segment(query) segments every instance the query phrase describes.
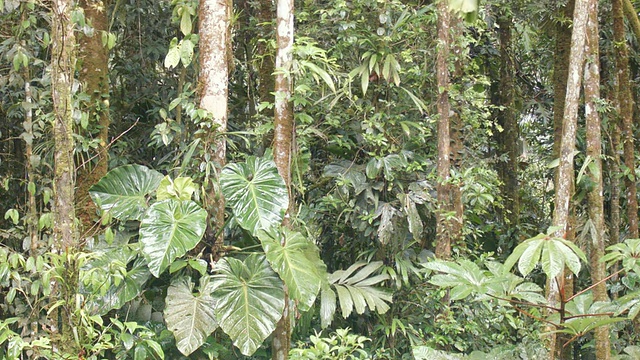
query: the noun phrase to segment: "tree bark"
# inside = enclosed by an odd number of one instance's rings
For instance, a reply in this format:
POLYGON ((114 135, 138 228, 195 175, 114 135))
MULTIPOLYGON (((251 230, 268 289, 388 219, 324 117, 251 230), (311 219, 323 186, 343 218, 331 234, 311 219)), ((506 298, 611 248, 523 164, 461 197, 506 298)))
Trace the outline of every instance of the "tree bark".
POLYGON ((616 53, 616 64, 618 80, 618 98, 620 110, 624 164, 628 173, 624 178, 627 202, 626 207, 627 220, 629 225, 629 238, 638 238, 638 207, 636 186, 634 152, 633 125, 633 101, 631 91, 631 85, 629 73, 629 59, 625 33, 623 7, 622 0, 612 0, 613 22, 613 31, 616 53))
POLYGON ((506 160, 499 163, 498 171, 502 184, 502 191, 504 198, 504 217, 511 226, 517 225, 519 221, 519 186, 518 177, 519 169, 518 162, 519 152, 518 148, 519 128, 514 108, 515 93, 513 80, 514 66, 511 55, 512 40, 511 27, 513 19, 504 14, 500 14, 497 21, 500 44, 500 72, 498 88, 497 105, 501 107, 498 113, 498 122, 503 131, 496 133, 498 148, 500 156, 507 155, 506 160))
MULTIPOLYGON (((555 29, 555 40, 554 63, 553 79, 554 97, 553 109, 554 121, 554 143, 553 147, 555 159, 560 157, 560 146, 563 130, 563 122, 568 74, 568 67, 570 58, 571 36, 572 32, 571 23, 567 21, 557 21, 555 29)), ((562 11, 564 19, 572 19, 575 6, 575 0, 568 0, 566 5, 562 11)), ((557 175, 555 187, 557 187, 557 175)))
POLYGON ((102 42, 102 34, 108 30, 107 2, 100 0, 80 0, 79 4, 84 10, 85 18, 94 29, 94 33, 91 37, 80 35, 78 39, 78 58, 81 68, 79 75, 79 80, 84 86, 84 92, 90 96, 90 102, 85 110, 89 112, 90 126, 94 126, 91 120, 95 120, 99 129, 98 136, 97 160, 94 165, 86 164, 78 170, 76 200, 77 215, 83 226, 83 232, 86 232, 93 226, 96 208, 89 195, 89 188, 96 183, 108 172, 108 132, 110 123, 109 106, 109 61, 108 48, 102 42))
MULTIPOLYGON (((555 28, 555 40, 554 63, 553 79, 554 97, 553 109, 554 119, 554 132, 553 155, 554 159, 560 159, 560 146, 562 140, 565 102, 569 69, 571 41, 572 32, 571 21, 575 7, 575 0, 568 0, 566 5, 562 9, 563 21, 557 21, 555 28)), ((546 293, 547 299, 550 305, 557 305, 561 301, 560 296, 559 282, 554 279, 547 279, 546 288, 546 293)), ((549 347, 552 351, 552 356, 556 343, 556 336, 552 335, 547 338, 550 340, 549 347)), ((558 170, 557 168, 554 180, 554 189, 558 190, 558 170)), ((570 225, 566 235, 571 241, 573 238, 573 232, 570 225)), ((566 279, 562 278, 563 287, 570 287, 571 283, 565 284, 566 279)), ((546 329, 550 331, 556 330, 552 328, 546 329)))
POLYGON ((445 259, 451 256, 452 223, 450 212, 454 210, 452 207, 451 188, 450 180, 451 160, 450 114, 451 110, 449 95, 450 78, 448 63, 451 44, 450 32, 451 16, 447 1, 441 0, 437 4, 438 22, 438 37, 439 41, 436 60, 436 76, 438 91, 437 109, 438 113, 437 134, 437 148, 438 152, 437 167, 437 184, 436 189, 439 208, 436 212, 436 237, 435 254, 437 258, 445 259))
POLYGON ((25 164, 28 186, 27 185, 28 195, 28 199, 27 210, 28 208, 27 222, 30 241, 30 256, 36 256, 39 244, 38 218, 35 191, 33 193, 30 189, 32 182, 35 190, 35 173, 32 162, 33 148, 33 112, 31 108, 32 100, 32 92, 28 74, 26 74, 24 86, 25 96, 25 101, 28 107, 25 113, 25 119, 24 126, 25 132, 28 136, 25 140, 25 164))
MULTIPOLYGON (((293 63, 294 17, 294 0, 277 0, 277 17, 276 36, 277 50, 275 64, 277 71, 275 79, 274 133, 273 150, 275 164, 287 187, 289 195, 289 208, 285 217, 284 226, 289 225, 289 216, 293 213, 294 201, 291 184, 291 161, 294 141, 295 127, 292 104, 291 105, 292 79, 291 74, 293 63)), ((274 334, 272 346, 272 359, 277 360, 287 359, 290 346, 290 313, 288 293, 285 285, 285 307, 282 318, 278 323, 274 334)))
POLYGON ((623 0, 624 13, 632 29, 637 40, 640 41, 640 20, 636 11, 633 5, 630 0, 623 0))
POLYGON ((57 249, 63 252, 74 249, 77 242, 76 228, 74 223, 75 215, 74 202, 75 170, 73 158, 74 150, 73 127, 73 120, 72 116, 73 106, 71 93, 75 61, 74 49, 75 43, 74 27, 71 18, 73 0, 53 0, 52 5, 52 11, 51 85, 54 114, 54 139, 55 145, 54 162, 55 166, 54 179, 55 208, 54 215, 54 238, 57 249))
POLYGON ((75 342, 70 328, 72 299, 75 293, 77 268, 74 263, 73 256, 66 256, 75 250, 78 245, 75 221, 74 195, 75 179, 73 124, 72 112, 73 114, 72 88, 75 63, 75 44, 74 25, 71 19, 74 2, 70 0, 52 0, 51 70, 51 92, 53 104, 54 168, 53 188, 54 192, 54 227, 53 232, 54 240, 53 251, 62 255, 64 260, 64 278, 55 282, 51 296, 54 300, 64 300, 65 304, 49 315, 53 350, 61 354, 75 354, 75 342))
MULTIPOLYGON (((266 41, 259 41, 256 43, 257 57, 259 61, 258 70, 258 93, 260 102, 274 103, 274 98, 273 93, 275 86, 273 72, 274 74, 274 59, 266 41)), ((270 39, 273 31, 272 22, 274 17, 273 0, 260 0, 257 4, 257 18, 260 25, 258 29, 261 40, 266 40, 270 39)))
MULTIPOLYGON (((585 67, 584 78, 587 155, 591 160, 591 164, 588 168, 588 174, 593 184, 587 195, 589 219, 591 220, 593 227, 590 256, 591 274, 592 283, 597 284, 593 289, 594 301, 609 301, 606 285, 602 280, 606 277, 606 271, 605 264, 599 260, 604 256, 605 242, 605 228, 602 166, 601 120, 597 109, 597 105, 600 98, 600 76, 598 20, 598 5, 597 0, 589 0, 588 8, 589 16, 587 30, 586 52, 588 57, 585 67)), ((595 329, 596 358, 600 360, 610 360, 610 351, 609 326, 602 326, 595 329)))
MULTIPOLYGON (((228 30, 231 9, 227 0, 200 0, 199 21, 199 36, 200 64, 199 77, 200 101, 199 106, 210 114, 211 120, 209 131, 205 142, 210 151, 212 160, 218 167, 214 178, 218 179, 219 171, 226 163, 226 140, 221 134, 227 130, 228 110, 228 55, 229 50, 228 30)), ((207 193, 205 206, 210 216, 210 226, 208 232, 214 240, 212 253, 215 258, 224 241, 223 235, 225 202, 215 180, 208 195, 207 193)))
MULTIPOLYGON (((576 133, 581 82, 584 68, 586 34, 585 33, 588 15, 587 10, 587 0, 576 0, 573 19, 573 30, 571 40, 570 57, 567 82, 563 121, 557 184, 554 204, 553 225, 559 228, 554 235, 558 237, 565 237, 569 229, 572 186, 574 179, 574 153, 576 141, 576 133)), ((560 275, 556 280, 558 286, 557 290, 562 295, 560 300, 563 301, 574 291, 567 286, 568 282, 564 275, 560 275)), ((563 342, 557 340, 555 336, 551 334, 552 350, 551 358, 563 358, 563 342)), ((550 299, 556 299, 558 295, 549 292, 550 299)))
MULTIPOLYGON (((463 128, 464 128, 463 120, 458 110, 465 104, 455 103, 453 111, 451 111, 449 122, 450 127, 451 169, 460 171, 465 153, 463 128)), ((463 235, 464 213, 464 205, 462 197, 462 181, 456 181, 450 185, 452 208, 454 216, 451 222, 451 240, 452 246, 462 247, 466 246, 463 235)), ((450 84, 456 84, 461 83, 464 70, 464 56, 461 45, 456 41, 463 36, 462 32, 463 28, 462 18, 456 14, 450 14, 450 39, 453 52, 454 64, 454 71, 450 79, 450 84)))

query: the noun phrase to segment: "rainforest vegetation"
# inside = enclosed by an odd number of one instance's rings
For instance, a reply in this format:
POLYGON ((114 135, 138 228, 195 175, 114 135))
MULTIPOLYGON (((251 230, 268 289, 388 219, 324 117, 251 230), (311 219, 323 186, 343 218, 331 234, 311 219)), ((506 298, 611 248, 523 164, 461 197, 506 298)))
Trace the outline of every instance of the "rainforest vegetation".
POLYGON ((637 194, 640 75, 640 0, 0 0, 0 359, 599 359, 640 359, 640 243, 637 194))

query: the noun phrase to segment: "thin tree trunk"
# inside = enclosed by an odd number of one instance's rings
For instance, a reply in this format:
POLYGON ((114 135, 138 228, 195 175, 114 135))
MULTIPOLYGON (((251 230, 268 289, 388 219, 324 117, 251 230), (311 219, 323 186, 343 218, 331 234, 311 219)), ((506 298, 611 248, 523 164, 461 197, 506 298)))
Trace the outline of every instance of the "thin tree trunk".
POLYGON ((35 192, 30 190, 35 190, 35 174, 32 162, 33 148, 33 112, 31 108, 32 100, 32 93, 28 73, 24 82, 25 100, 27 107, 24 125, 25 133, 29 135, 25 139, 25 163, 28 186, 28 201, 27 205, 28 213, 27 221, 30 243, 30 255, 34 257, 39 246, 38 219, 35 192))
MULTIPOLYGON (((591 276, 593 284, 600 283, 593 288, 594 301, 609 301, 605 282, 601 282, 606 276, 605 264, 599 260, 604 256, 605 242, 604 202, 603 195, 601 125, 600 117, 596 107, 600 97, 600 86, 598 16, 598 7, 597 0, 589 0, 588 8, 589 16, 587 31, 586 53, 588 54, 584 75, 585 109, 586 125, 587 155, 591 160, 588 174, 594 185, 587 195, 589 218, 593 226, 590 256, 591 276)), ((609 360, 611 354, 609 335, 609 326, 602 326, 595 329, 596 355, 597 360, 609 360)))
MULTIPOLYGON (((211 157, 214 163, 221 168, 226 164, 226 139, 219 135, 227 130, 228 94, 228 56, 229 48, 228 31, 231 8, 226 0, 200 0, 199 24, 200 70, 199 79, 201 92, 199 106, 211 115, 211 125, 206 143, 211 149, 211 157)), ((219 249, 223 244, 224 240, 223 235, 225 201, 217 187, 218 170, 216 170, 215 179, 211 187, 211 191, 206 197, 206 207, 209 213, 212 223, 208 231, 209 236, 215 238, 212 253, 216 257, 219 249)))
POLYGON ((452 203, 450 185, 451 154, 450 137, 450 114, 451 110, 449 96, 450 76, 448 68, 448 62, 451 44, 450 35, 450 29, 451 15, 447 1, 441 0, 437 4, 438 18, 438 37, 439 41, 436 62, 436 75, 438 91, 437 109, 438 113, 437 134, 437 147, 438 151, 437 168, 437 197, 439 209, 436 213, 436 236, 435 255, 439 258, 449 258, 451 254, 451 240, 452 232, 449 212, 453 210, 451 205, 452 203))
MULTIPOLYGON (((622 157, 621 138, 618 95, 619 89, 617 71, 613 70, 607 77, 611 86, 607 94, 608 101, 612 104, 615 110, 610 119, 609 126, 610 138, 607 144, 609 145, 607 149, 610 155, 607 158, 608 173, 608 178, 610 190, 609 235, 609 246, 620 242, 621 208, 620 196, 621 192, 620 183, 621 174, 620 160, 622 157)), ((612 292, 612 297, 617 300, 618 292, 612 292)), ((614 272, 618 269, 616 264, 610 271, 614 272)))
POLYGON ((518 147, 519 127, 514 108, 514 102, 515 96, 513 76, 514 72, 514 65, 511 57, 512 37, 512 30, 511 26, 513 19, 502 13, 497 20, 500 43, 500 74, 498 88, 498 99, 497 104, 501 109, 498 114, 498 122, 502 128, 502 132, 498 132, 496 137, 500 156, 507 154, 507 159, 503 162, 499 163, 498 172, 503 183, 502 187, 505 200, 504 204, 505 218, 512 227, 519 223, 519 190, 518 175, 519 171, 518 160, 519 154, 518 147))
POLYGON ((50 314, 49 319, 53 350, 61 354, 75 354, 75 343, 70 327, 72 319, 70 313, 77 280, 77 269, 71 256, 65 256, 74 251, 78 245, 75 221, 74 196, 75 178, 73 126, 73 117, 72 87, 75 62, 74 48, 75 44, 74 27, 71 16, 74 5, 73 0, 53 0, 52 5, 51 68, 51 91, 54 115, 53 125, 54 147, 54 177, 53 181, 54 199, 54 250, 62 255, 65 260, 63 278, 54 284, 51 295, 52 299, 67 301, 62 306, 50 314))
MULTIPOLYGON (((567 86, 568 72, 568 68, 570 57, 571 38, 572 30, 570 22, 564 21, 560 21, 556 23, 555 32, 555 40, 554 63, 553 79, 554 97, 553 109, 554 119, 554 156, 559 159, 560 153, 560 146, 563 130, 563 123, 565 102, 567 86)), ((565 18, 572 19, 575 6, 575 0, 568 0, 566 5, 563 9, 563 14, 565 18)))
MULTIPOLYGON (((274 60, 266 41, 260 41, 256 43, 257 55, 257 59, 259 59, 258 74, 258 89, 259 101, 273 103, 274 99, 273 93, 275 86, 273 72, 274 74, 274 60)), ((274 17, 273 0, 258 0, 257 18, 259 23, 258 31, 261 40, 269 40, 273 31, 272 22, 274 17)))
MULTIPOLYGON (((558 168, 558 176, 555 197, 555 205, 552 224, 560 229, 554 235, 563 238, 569 230, 572 188, 574 173, 574 153, 576 141, 576 133, 581 82, 582 81, 585 52, 587 13, 587 0, 576 0, 574 12, 569 65, 566 95, 564 107, 563 129, 560 147, 560 160, 558 168)), ((565 275, 560 275, 556 280, 562 301, 572 294, 572 289, 568 287, 565 275)), ((552 352, 551 358, 563 358, 563 346, 562 341, 556 341, 555 336, 551 334, 552 352)), ((556 295, 550 292, 554 300, 556 295)))
MULTIPOLYGON (((451 222, 451 244, 460 247, 466 246, 463 236, 464 206, 462 198, 462 182, 455 182, 450 185, 452 208, 454 216, 451 222)), ((451 168, 459 171, 462 165, 462 161, 465 151, 463 130, 464 124, 459 112, 454 109, 451 113, 449 121, 450 128, 451 168)), ((450 14, 450 39, 453 52, 454 64, 454 72, 451 77, 450 83, 458 83, 461 79, 463 75, 464 59, 464 55, 461 47, 457 41, 462 35, 462 20, 458 15, 450 14)), ((460 104, 455 104, 460 107, 465 105, 460 104)))
POLYGON ((75 40, 71 15, 73 4, 72 0, 53 0, 52 5, 52 38, 51 61, 51 84, 54 114, 54 136, 55 146, 54 161, 55 165, 54 182, 55 203, 54 220, 54 235, 56 247, 62 252, 73 249, 76 245, 76 228, 74 224, 75 215, 74 202, 75 172, 73 157, 74 149, 72 107, 72 96, 71 92, 75 62, 74 52, 75 40))
POLYGON ((640 41, 640 20, 636 11, 633 5, 630 0, 623 0, 624 13, 632 29, 637 40, 640 41))
MULTIPOLYGON (((620 185, 621 174, 620 173, 620 161, 622 154, 620 139, 621 137, 620 126, 618 93, 619 89, 617 72, 615 64, 614 44, 609 42, 610 46, 606 48, 606 53, 603 58, 610 59, 614 62, 614 66, 605 66, 601 68, 601 76, 606 79, 603 83, 609 85, 600 89, 606 91, 606 98, 608 102, 612 104, 614 111, 610 113, 610 117, 608 131, 609 137, 605 143, 607 155, 605 163, 607 167, 607 179, 610 190, 610 195, 608 239, 608 245, 612 245, 618 243, 620 239, 621 208, 620 199, 621 190, 620 185)), ((617 292, 612 292, 612 297, 617 299, 617 292)), ((616 270, 614 265, 612 272, 616 270)))
MULTIPOLYGON (((294 202, 291 184, 291 161, 294 141, 295 127, 291 97, 293 87, 291 73, 293 62, 294 16, 294 0, 277 0, 277 19, 276 36, 277 50, 275 64, 277 71, 275 82, 274 132, 273 150, 275 164, 288 189, 289 195, 289 208, 285 217, 284 226, 288 225, 289 217, 293 212, 294 202)), ((277 360, 283 360, 287 358, 290 347, 290 313, 288 293, 285 285, 285 308, 281 319, 278 323, 274 334, 272 346, 272 359, 277 360)))
POLYGON ((633 102, 631 92, 631 85, 629 77, 629 60, 625 34, 623 7, 622 0, 612 0, 613 16, 613 29, 616 53, 616 64, 618 79, 618 98, 620 110, 624 164, 629 175, 624 176, 625 182, 627 205, 626 210, 629 227, 628 238, 638 238, 638 208, 635 173, 634 149, 633 128, 632 124, 633 120, 633 102))
MULTIPOLYGON (((566 96, 572 31, 570 21, 557 21, 555 28, 555 40, 554 63, 553 79, 554 97, 553 109, 554 119, 554 133, 553 154, 554 158, 560 158, 560 147, 562 139, 565 100, 566 96)), ((560 291, 557 279, 547 279, 546 288, 546 296, 550 305, 557 306, 561 300, 560 297, 560 291)), ((562 14, 565 19, 572 19, 575 6, 575 0, 568 0, 566 5, 562 9, 562 14)), ((548 339, 550 340, 549 347, 552 351, 552 356, 556 343, 556 335, 551 335, 548 339)), ((554 189, 558 190, 558 171, 557 168, 554 180, 554 189)), ((572 231, 568 228, 569 238, 573 240, 572 231)), ((556 330, 551 328, 547 328, 548 332, 556 330)))
POLYGON ((89 195, 89 188, 96 183, 108 172, 108 132, 110 123, 109 108, 109 73, 108 64, 109 58, 108 49, 102 42, 102 33, 108 30, 107 2, 100 0, 80 0, 79 4, 84 10, 85 17, 94 30, 93 36, 79 36, 78 42, 79 46, 78 58, 82 68, 79 73, 79 81, 84 84, 84 91, 91 97, 88 109, 90 120, 96 120, 99 130, 98 135, 97 160, 95 164, 87 164, 78 170, 76 202, 77 215, 83 226, 83 232, 88 231, 93 226, 96 208, 89 195))

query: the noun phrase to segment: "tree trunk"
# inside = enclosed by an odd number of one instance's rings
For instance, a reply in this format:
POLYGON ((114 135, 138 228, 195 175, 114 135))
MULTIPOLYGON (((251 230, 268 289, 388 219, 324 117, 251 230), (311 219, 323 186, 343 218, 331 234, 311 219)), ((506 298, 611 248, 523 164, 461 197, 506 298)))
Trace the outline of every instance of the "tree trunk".
POLYGON ((79 75, 79 80, 84 86, 84 90, 91 98, 87 108, 89 114, 90 126, 95 126, 90 121, 95 120, 99 129, 98 136, 97 161, 93 164, 84 164, 78 171, 76 199, 76 207, 85 235, 93 227, 96 208, 89 195, 89 188, 96 183, 108 172, 108 131, 110 123, 109 108, 109 73, 108 65, 109 58, 108 49, 102 42, 102 34, 108 30, 107 2, 100 0, 80 0, 79 4, 84 10, 85 18, 95 31, 92 37, 80 35, 78 39, 78 58, 81 68, 79 75))
POLYGON ((27 221, 30 243, 29 247, 31 256, 37 256, 36 252, 39 246, 38 218, 35 192, 30 190, 32 182, 34 191, 35 189, 35 174, 32 162, 33 148, 33 112, 31 108, 32 100, 32 92, 28 74, 26 74, 24 86, 25 96, 25 101, 27 105, 27 109, 25 113, 25 119, 24 126, 25 132, 28 136, 25 139, 25 164, 28 186, 27 185, 28 195, 28 201, 27 208, 28 210, 27 221))
MULTIPOLYGON (((451 168, 459 171, 462 166, 462 160, 465 155, 464 138, 463 131, 464 125, 459 110, 465 104, 455 104, 458 108, 451 112, 449 122, 450 128, 451 168)), ((464 205, 462 197, 462 183, 458 181, 450 185, 452 208, 454 216, 451 222, 451 244, 461 248, 466 246, 463 236, 464 212, 464 205)), ((454 72, 450 80, 451 85, 461 83, 464 70, 464 55, 461 47, 457 41, 462 35, 463 26, 461 16, 450 14, 450 39, 453 52, 454 64, 454 72)))
POLYGON ((452 205, 450 177, 451 161, 450 113, 451 109, 449 97, 450 76, 448 68, 448 62, 451 43, 450 33, 451 15, 447 1, 438 1, 437 9, 438 13, 438 38, 439 42, 436 61, 436 76, 438 92, 437 109, 438 113, 437 134, 437 147, 438 151, 437 168, 437 197, 439 209, 436 213, 436 238, 435 253, 436 257, 444 259, 451 257, 452 222, 450 218, 450 212, 453 211, 452 205))
POLYGON ((76 228, 74 224, 75 215, 74 202, 75 170, 73 158, 74 150, 72 107, 72 96, 71 92, 75 62, 74 52, 75 40, 73 25, 71 18, 73 0, 53 0, 52 5, 52 11, 51 85, 54 114, 54 138, 55 146, 54 161, 55 165, 54 182, 55 203, 54 220, 54 238, 57 249, 63 252, 73 249, 76 245, 76 228))
MULTIPOLYGON (((569 229, 572 186, 574 178, 574 153, 576 141, 576 133, 581 81, 582 80, 585 52, 587 13, 587 0, 577 0, 574 12, 569 64, 562 130, 562 136, 560 146, 560 159, 558 169, 558 177, 554 204, 553 225, 559 228, 554 235, 558 237, 565 237, 569 229)), ((572 294, 572 289, 568 287, 568 282, 565 276, 561 275, 556 280, 562 301, 572 294)), ((552 358, 558 357, 563 359, 563 341, 556 341, 555 336, 551 335, 552 349, 552 358)), ((549 295, 555 299, 556 295, 550 290, 549 295)))
MULTIPOLYGON (((584 75, 585 111, 586 123, 587 155, 591 160, 588 174, 593 184, 587 195, 589 217, 593 226, 590 256, 591 274, 592 283, 597 284, 593 289, 594 301, 609 301, 606 286, 603 280, 606 276, 605 264, 599 260, 604 256, 605 242, 605 232, 602 166, 601 122, 597 108, 597 104, 600 98, 600 80, 598 18, 598 7, 597 0, 589 0, 588 8, 589 16, 587 31, 586 53, 588 54, 584 75)), ((609 326, 602 326, 595 329, 596 358, 600 360, 609 360, 611 354, 609 335, 609 326)))
MULTIPOLYGON (((199 73, 200 107, 208 112, 211 117, 211 124, 206 142, 206 146, 211 148, 211 158, 214 163, 221 168, 226 164, 226 140, 220 134, 225 132, 227 128, 228 110, 228 56, 229 49, 228 30, 231 9, 227 0, 200 0, 199 19, 199 32, 200 68, 199 73)), ((214 180, 210 192, 206 197, 205 205, 211 219, 208 234, 214 241, 212 252, 215 258, 224 241, 223 235, 225 202, 217 185, 217 180, 214 180)), ((215 178, 218 178, 219 170, 216 170, 215 178)))
MULTIPOLYGON (((563 123, 565 102, 567 86, 568 72, 568 67, 570 59, 571 36, 572 32, 571 23, 566 21, 557 21, 555 29, 555 40, 554 63, 553 79, 554 97, 553 109, 554 121, 554 144, 553 146, 555 159, 560 157, 560 147, 563 130, 563 123)), ((568 19, 572 19, 575 6, 575 0, 568 0, 566 5, 563 9, 563 16, 568 19)), ((555 187, 557 187, 557 175, 555 187)))
POLYGON ((517 225, 519 221, 519 188, 518 177, 519 169, 518 162, 519 152, 518 148, 519 128, 514 108, 515 91, 513 78, 514 66, 511 55, 512 40, 511 27, 513 19, 505 14, 500 14, 497 21, 500 44, 500 72, 497 99, 497 105, 502 108, 498 113, 498 123, 502 127, 502 131, 496 134, 499 156, 507 155, 506 160, 499 163, 498 172, 503 184, 502 191, 504 198, 504 217, 511 226, 517 225))
MULTIPOLYGON (((257 58, 259 62, 258 71, 258 89, 259 101, 273 103, 274 101, 273 91, 275 86, 273 72, 274 74, 274 59, 268 46, 266 41, 259 41, 256 45, 257 53, 257 58)), ((257 18, 260 25, 258 29, 261 40, 269 40, 273 31, 272 22, 274 17, 273 0, 259 0, 257 4, 257 18)))
MULTIPOLYGON (((288 225, 289 217, 293 212, 294 200, 291 185, 291 160, 293 150, 295 127, 292 104, 291 105, 292 79, 291 74, 293 62, 294 16, 294 0, 277 0, 277 18, 276 37, 277 49, 275 65, 278 71, 275 80, 274 132, 273 150, 275 163, 288 189, 289 195, 289 208, 285 217, 284 225, 288 225)), ((289 308, 288 292, 285 286, 285 307, 282 318, 278 323, 274 334, 272 346, 272 359, 282 360, 287 358, 290 347, 290 312, 293 310, 289 308)))
POLYGON ((616 54, 616 65, 618 77, 618 98, 620 110, 624 164, 629 175, 624 176, 625 182, 627 205, 626 210, 629 227, 628 238, 638 238, 638 208, 635 173, 634 149, 633 128, 632 124, 633 120, 633 103, 631 91, 631 85, 629 77, 629 61, 625 33, 623 7, 622 0, 612 0, 613 18, 613 29, 616 54))
POLYGON ((636 11, 633 5, 630 0, 624 0, 623 5, 624 9, 624 13, 633 31, 637 41, 640 41, 640 20, 636 11))
POLYGON ((75 344, 70 327, 71 317, 69 308, 73 302, 76 284, 74 280, 77 270, 71 256, 65 256, 73 252, 78 245, 75 221, 74 196, 75 178, 73 126, 73 112, 72 89, 75 60, 74 48, 75 44, 74 27, 71 17, 74 4, 73 0, 53 0, 52 5, 51 68, 51 91, 54 115, 53 124, 54 148, 54 177, 53 181, 54 199, 54 251, 59 253, 65 259, 64 278, 54 284, 51 297, 56 300, 63 300, 67 302, 49 315, 49 322, 51 327, 54 351, 61 354, 74 354, 75 344))
MULTIPOLYGON (((566 97, 572 30, 570 21, 557 21, 555 29, 555 40, 554 63, 553 79, 554 97, 553 109, 554 119, 554 131, 553 158, 560 159, 560 147, 562 139, 565 99, 566 97)), ((547 299, 550 305, 557 305, 560 301, 560 293, 556 279, 547 279, 546 288, 546 293, 547 299)), ((568 0, 566 5, 562 10, 563 19, 572 19, 575 6, 575 0, 568 0)), ((552 335, 548 338, 550 341, 549 348, 552 349, 552 355, 556 342, 556 336, 552 335)), ((558 171, 557 168, 554 180, 554 189, 558 189, 558 171)), ((571 228, 567 230, 569 239, 573 239, 571 228)), ((554 331, 554 328, 548 328, 547 331, 554 331)))

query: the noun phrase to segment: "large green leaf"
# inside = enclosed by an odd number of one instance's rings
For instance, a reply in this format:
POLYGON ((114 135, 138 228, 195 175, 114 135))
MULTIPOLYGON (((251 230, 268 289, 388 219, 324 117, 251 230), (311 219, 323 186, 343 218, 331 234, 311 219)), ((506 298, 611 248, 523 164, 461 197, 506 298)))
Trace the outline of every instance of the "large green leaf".
POLYGON ((158 201, 169 199, 182 200, 190 200, 193 194, 196 190, 196 186, 190 177, 179 177, 175 179, 171 179, 169 176, 165 176, 159 184, 156 195, 158 201))
POLYGON ((142 259, 135 261, 132 268, 126 272, 124 278, 119 284, 111 286, 107 292, 102 296, 96 299, 92 303, 94 306, 94 313, 103 315, 114 309, 120 309, 129 301, 133 299, 142 293, 143 286, 150 277, 150 272, 142 259))
POLYGON ((134 261, 137 257, 137 253, 126 244, 119 244, 115 246, 96 250, 93 258, 82 267, 80 275, 82 282, 80 291, 86 296, 86 306, 90 313, 94 314, 103 315, 114 309, 119 309, 127 302, 133 299, 142 292, 142 288, 150 276, 149 271, 143 259, 139 258, 134 261), (129 264, 133 261, 133 265, 129 264))
POLYGON ((126 165, 109 171, 98 183, 91 187, 89 192, 94 202, 104 211, 109 211, 111 216, 122 221, 133 220, 139 220, 147 208, 147 196, 154 191, 155 191, 163 177, 161 173, 140 165, 126 165))
POLYGON ((336 310, 336 295, 328 283, 322 285, 321 292, 320 316, 321 320, 321 324, 322 328, 327 328, 331 323, 336 310))
POLYGON ((300 310, 307 311, 314 303, 323 281, 327 280, 326 267, 320 258, 318 248, 300 233, 284 228, 276 229, 272 228, 268 231, 259 231, 257 235, 261 241, 268 260, 272 267, 280 276, 289 290, 291 297, 298 301, 300 310), (284 246, 280 243, 284 242, 284 246))
POLYGON ((167 324, 167 328, 173 333, 176 340, 176 346, 181 353, 187 356, 197 349, 204 343, 206 339, 218 326, 215 316, 215 300, 208 291, 207 283, 209 278, 204 276, 201 280, 200 293, 196 295, 193 294, 193 283, 187 278, 179 278, 173 281, 167 290, 166 305, 164 312, 165 320, 167 324))
POLYGON ((253 234, 260 229, 266 229, 281 223, 289 202, 287 189, 282 178, 279 174, 273 161, 250 156, 244 164, 233 163, 224 167, 220 176, 220 183, 221 189, 227 203, 231 208, 239 225, 253 234))
MULTIPOLYGON (((353 312, 354 308, 358 314, 362 314, 366 307, 381 314, 385 313, 389 308, 387 302, 392 302, 392 296, 388 293, 372 286, 386 280, 390 277, 386 274, 371 276, 369 275, 381 268, 384 264, 380 261, 368 263, 360 262, 353 265, 346 270, 339 270, 330 275, 328 280, 335 288, 342 312, 343 317, 346 318, 353 312)), ((333 314, 325 314, 329 317, 333 314)), ((332 296, 329 292, 327 295, 332 296)))
POLYGON ((194 248, 203 236, 206 226, 207 212, 193 201, 180 201, 170 199, 153 204, 149 209, 140 223, 140 241, 143 245, 142 250, 152 274, 157 277, 178 257, 182 256, 188 251, 194 248))
POLYGON ((566 265, 570 271, 577 275, 581 268, 580 260, 587 262, 583 252, 574 244, 564 239, 550 235, 540 234, 532 238, 526 240, 515 248, 512 253, 505 262, 505 269, 511 269, 514 264, 518 263, 518 268, 524 276, 528 275, 535 267, 539 262, 543 271, 547 277, 552 278, 561 273, 566 265))
POLYGON ((218 262, 215 268, 216 273, 212 278, 211 286, 212 296, 217 300, 216 317, 223 331, 228 334, 243 354, 248 356, 254 353, 260 345, 275 329, 277 323, 282 316, 284 308, 284 294, 283 283, 269 265, 264 255, 252 254, 246 258, 244 262, 233 258, 224 258, 218 262))

